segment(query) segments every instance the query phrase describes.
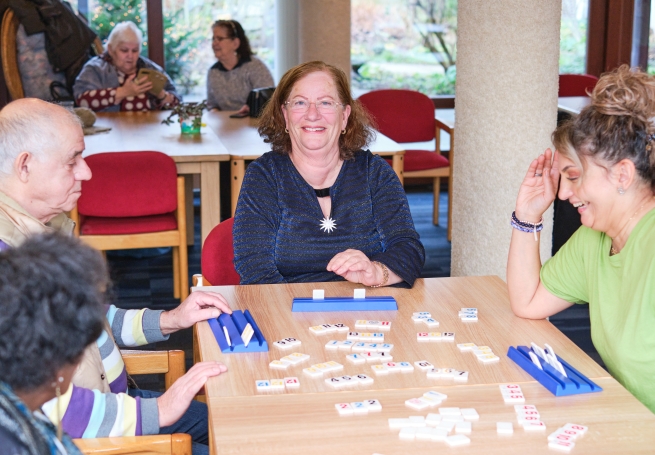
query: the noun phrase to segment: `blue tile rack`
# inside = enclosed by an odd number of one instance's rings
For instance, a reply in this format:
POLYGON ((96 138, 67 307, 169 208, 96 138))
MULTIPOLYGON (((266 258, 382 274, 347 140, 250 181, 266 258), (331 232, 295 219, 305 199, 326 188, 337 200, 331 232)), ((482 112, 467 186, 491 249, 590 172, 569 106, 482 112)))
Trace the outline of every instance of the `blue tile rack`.
POLYGON ((324 312, 347 311, 375 311, 398 310, 397 302, 393 297, 387 296, 377 296, 373 297, 360 298, 346 297, 327 297, 323 299, 303 298, 294 298, 292 305, 292 312, 324 312))
POLYGON ((246 309, 245 313, 240 310, 234 310, 231 315, 224 313, 217 318, 208 320, 211 329, 217 341, 222 352, 226 354, 235 353, 258 352, 268 352, 268 345, 261 331, 255 322, 250 312, 246 309), (241 338, 241 334, 248 323, 250 323, 254 333, 247 347, 241 338), (222 327, 226 327, 231 341, 231 345, 228 344, 222 327))
POLYGON ((507 356, 556 396, 565 396, 585 393, 600 392, 602 388, 582 374, 561 358, 557 356, 568 376, 567 378, 540 358, 544 370, 540 370, 532 361, 529 356, 530 348, 526 346, 510 346, 508 350, 507 356))

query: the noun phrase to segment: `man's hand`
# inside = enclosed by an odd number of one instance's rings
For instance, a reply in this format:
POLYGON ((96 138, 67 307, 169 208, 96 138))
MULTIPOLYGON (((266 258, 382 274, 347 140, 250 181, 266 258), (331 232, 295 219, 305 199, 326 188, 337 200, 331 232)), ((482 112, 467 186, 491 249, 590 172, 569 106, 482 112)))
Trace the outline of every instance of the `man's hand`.
POLYGON ((164 394, 157 398, 157 402, 159 411, 159 426, 163 427, 171 425, 178 421, 188 408, 191 402, 207 381, 211 377, 217 376, 227 371, 227 367, 221 363, 217 362, 201 362, 196 364, 184 375, 175 382, 164 394))
POLYGON ((217 318, 221 313, 226 313, 231 314, 232 312, 226 299, 220 294, 213 292, 209 292, 198 291, 192 293, 174 310, 162 313, 160 319, 160 326, 163 336, 192 326, 197 322, 213 318, 217 318))

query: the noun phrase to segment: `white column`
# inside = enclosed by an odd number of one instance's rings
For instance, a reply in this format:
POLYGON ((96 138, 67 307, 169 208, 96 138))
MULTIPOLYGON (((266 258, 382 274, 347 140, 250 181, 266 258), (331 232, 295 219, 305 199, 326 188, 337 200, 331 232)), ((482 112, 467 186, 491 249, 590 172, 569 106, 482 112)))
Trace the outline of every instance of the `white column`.
POLYGON ((341 68, 350 78, 350 61, 351 21, 350 0, 301 0, 299 11, 299 54, 301 62, 316 60, 321 60, 341 68))
MULTIPOLYGON (((551 145, 550 135, 556 126, 561 0, 526 1, 522 0, 461 0, 458 4, 458 40, 456 100, 456 139, 452 201, 453 207, 452 276, 479 275, 497 275, 505 279, 507 256, 511 231, 509 223, 511 213, 514 209, 517 192, 529 164, 538 154, 551 145)), ((543 216, 546 224, 541 236, 542 260, 550 256, 552 229, 552 209, 543 216)))
POLYGON ((300 63, 299 46, 299 0, 276 0, 275 5, 275 13, 276 17, 274 41, 275 41, 275 66, 274 77, 277 84, 286 71, 300 63))

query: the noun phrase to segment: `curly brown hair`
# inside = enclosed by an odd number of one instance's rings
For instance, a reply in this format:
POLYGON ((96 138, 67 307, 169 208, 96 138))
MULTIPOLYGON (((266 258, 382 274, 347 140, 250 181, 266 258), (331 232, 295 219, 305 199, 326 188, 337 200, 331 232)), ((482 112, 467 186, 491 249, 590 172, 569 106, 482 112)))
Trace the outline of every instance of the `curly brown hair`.
POLYGON ((655 127, 650 119, 655 115, 655 78, 638 69, 631 69, 625 64, 617 69, 601 76, 591 95, 591 104, 587 107, 572 121, 570 127, 565 124, 559 128, 570 128, 568 135, 571 144, 580 158, 592 158, 596 162, 612 165, 624 159, 629 159, 634 163, 639 176, 646 182, 655 185, 655 127))
POLYGON ((292 68, 285 73, 271 98, 264 108, 260 118, 258 131, 265 143, 270 143, 273 151, 282 154, 288 154, 292 152, 292 145, 290 137, 285 131, 286 123, 282 112, 283 106, 294 86, 299 80, 311 73, 321 71, 328 73, 334 81, 338 94, 340 103, 351 106, 351 112, 347 122, 345 134, 339 136, 340 159, 345 160, 351 159, 355 153, 368 145, 374 137, 374 124, 368 113, 358 101, 352 98, 348 81, 346 75, 341 69, 321 61, 310 61, 292 68))

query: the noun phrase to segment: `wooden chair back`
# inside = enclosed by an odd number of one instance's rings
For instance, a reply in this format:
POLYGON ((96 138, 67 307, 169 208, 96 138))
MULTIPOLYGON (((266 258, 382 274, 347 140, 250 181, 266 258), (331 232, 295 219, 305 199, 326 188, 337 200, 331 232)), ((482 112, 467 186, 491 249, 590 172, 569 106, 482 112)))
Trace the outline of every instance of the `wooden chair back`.
MULTIPOLYGON (((3 73, 8 90, 12 100, 20 99, 25 97, 24 93, 23 84, 18 66, 17 45, 17 40, 16 38, 19 25, 19 20, 11 8, 7 8, 4 13, 0 27, 0 56, 2 60, 3 73)), ((98 56, 104 51, 102 43, 97 36, 92 45, 94 51, 98 56)))

